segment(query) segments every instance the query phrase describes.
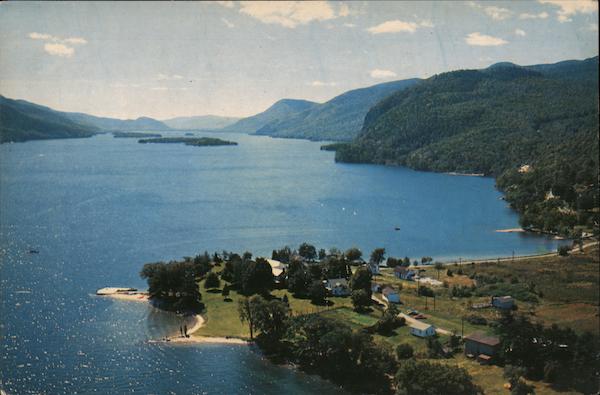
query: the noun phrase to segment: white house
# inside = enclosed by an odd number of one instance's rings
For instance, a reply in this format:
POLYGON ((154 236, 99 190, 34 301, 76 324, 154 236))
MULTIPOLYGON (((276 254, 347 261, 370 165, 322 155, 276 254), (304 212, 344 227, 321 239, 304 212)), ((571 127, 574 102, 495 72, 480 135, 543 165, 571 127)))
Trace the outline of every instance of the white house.
POLYGON ((276 284, 280 284, 285 280, 287 268, 288 266, 285 264, 279 261, 271 259, 266 259, 269 264, 271 267, 272 273, 274 277, 275 281, 276 284))
POLYGON ((398 291, 390 287, 385 287, 382 291, 382 298, 390 303, 400 303, 400 297, 398 291))
POLYGON ((416 321, 410 324, 410 330, 411 334, 416 336, 426 338, 424 337, 429 337, 434 336, 436 332, 434 326, 423 322, 416 321))
POLYGON ((327 279, 325 286, 329 293, 334 296, 347 296, 351 294, 350 289, 348 285, 348 281, 344 278, 339 278, 335 279, 327 279))

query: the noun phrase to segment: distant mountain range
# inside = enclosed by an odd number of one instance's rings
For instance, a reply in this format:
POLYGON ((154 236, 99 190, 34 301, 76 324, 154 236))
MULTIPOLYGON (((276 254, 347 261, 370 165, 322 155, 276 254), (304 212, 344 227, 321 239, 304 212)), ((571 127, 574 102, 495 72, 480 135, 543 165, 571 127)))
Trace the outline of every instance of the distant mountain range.
POLYGON ((348 91, 324 103, 318 103, 302 100, 284 99, 277 102, 263 112, 250 117, 244 118, 233 124, 223 130, 278 137, 299 138, 315 140, 349 140, 356 136, 361 129, 364 117, 370 108, 386 96, 415 84, 420 79, 409 79, 384 83, 365 88, 348 91))
POLYGON ((288 99, 283 99, 278 101, 266 110, 258 114, 240 120, 229 126, 224 128, 225 131, 238 132, 253 134, 267 124, 279 120, 286 119, 294 115, 315 107, 319 105, 318 103, 304 100, 288 99))
POLYGON ((235 123, 240 120, 240 118, 209 115, 202 116, 179 117, 163 120, 161 121, 172 129, 181 130, 215 130, 227 127, 235 123))
POLYGON ((409 79, 384 83, 365 88, 348 91, 322 104, 315 104, 301 112, 297 112, 293 114, 288 114, 283 118, 279 117, 267 123, 255 132, 257 134, 278 137, 304 138, 314 140, 349 140, 357 135, 361 129, 364 117, 370 108, 382 99, 393 93, 409 87, 417 83, 420 79, 409 79))
POLYGON ((417 169, 445 172, 480 173, 497 177, 499 186, 506 192, 507 199, 522 214, 521 225, 549 232, 565 234, 573 232, 576 225, 588 230, 597 229, 599 219, 596 211, 598 198, 598 57, 579 61, 567 61, 549 65, 519 66, 509 63, 500 63, 483 70, 462 70, 440 74, 423 81, 410 88, 394 93, 368 110, 360 135, 350 143, 337 148, 336 157, 337 161, 404 165, 417 169))
POLYGON ((0 95, 0 143, 9 142, 17 142, 38 139, 65 138, 74 138, 89 137, 100 131, 98 128, 87 125, 83 125, 75 122, 63 114, 52 110, 46 107, 40 106, 21 100, 12 100, 0 95))
POLYGON ((47 107, 21 100, 13 100, 0 95, 0 143, 9 142, 17 142, 40 139, 71 138, 89 137, 97 133, 112 131, 131 131, 135 130, 154 131, 160 131, 171 130, 168 126, 161 122, 148 117, 141 117, 134 120, 123 120, 111 118, 98 117, 82 113, 60 112, 47 107))

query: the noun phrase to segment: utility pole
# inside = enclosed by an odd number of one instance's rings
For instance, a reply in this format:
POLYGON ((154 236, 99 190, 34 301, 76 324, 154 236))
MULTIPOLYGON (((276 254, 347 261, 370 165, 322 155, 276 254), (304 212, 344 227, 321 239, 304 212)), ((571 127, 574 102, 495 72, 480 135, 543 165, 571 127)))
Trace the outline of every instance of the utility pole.
POLYGON ((464 337, 464 316, 461 316, 461 338, 464 337))
POLYGON ((515 256, 515 252, 513 249, 512 254, 512 263, 514 263, 515 256))

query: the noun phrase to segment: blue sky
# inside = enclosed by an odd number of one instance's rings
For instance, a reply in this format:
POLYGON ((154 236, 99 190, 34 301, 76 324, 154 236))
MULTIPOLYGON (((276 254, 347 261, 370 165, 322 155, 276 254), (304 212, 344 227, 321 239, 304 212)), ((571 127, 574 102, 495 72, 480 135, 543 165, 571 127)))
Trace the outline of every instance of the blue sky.
POLYGON ((122 118, 149 116, 161 119, 177 116, 213 114, 235 116, 246 116, 262 111, 281 98, 298 98, 322 102, 348 90, 387 81, 416 77, 427 77, 441 72, 465 68, 482 68, 499 61, 509 61, 521 64, 549 63, 567 59, 581 59, 598 55, 598 7, 595 1, 538 0, 513 2, 239 2, 131 3, 99 2, 80 3, 0 2, 0 93, 8 97, 25 99, 58 109, 122 118))

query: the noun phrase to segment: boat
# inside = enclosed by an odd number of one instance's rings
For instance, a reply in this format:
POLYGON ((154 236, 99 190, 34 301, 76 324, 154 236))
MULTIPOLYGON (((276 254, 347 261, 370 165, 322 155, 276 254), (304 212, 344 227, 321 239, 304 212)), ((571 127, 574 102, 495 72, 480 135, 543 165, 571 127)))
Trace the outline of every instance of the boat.
POLYGON ((400 227, 395 227, 395 229, 394 227, 395 231, 399 231, 400 229, 400 227))

